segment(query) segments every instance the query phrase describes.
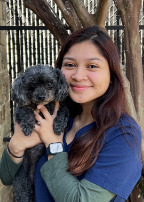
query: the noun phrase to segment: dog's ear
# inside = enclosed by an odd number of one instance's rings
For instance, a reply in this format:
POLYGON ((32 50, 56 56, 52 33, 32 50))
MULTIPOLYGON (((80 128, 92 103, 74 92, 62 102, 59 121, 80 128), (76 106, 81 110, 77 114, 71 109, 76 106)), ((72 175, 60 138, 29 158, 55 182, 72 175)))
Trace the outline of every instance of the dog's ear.
POLYGON ((57 100, 61 101, 65 99, 68 95, 68 85, 66 80, 60 69, 55 69, 56 73, 57 81, 57 87, 55 95, 55 100, 57 100))
POLYGON ((23 74, 21 74, 23 73, 19 74, 17 78, 15 80, 12 86, 11 93, 11 99, 17 103, 15 104, 18 104, 20 106, 29 105, 30 103, 30 102, 26 95, 26 90, 25 90, 23 82, 22 83, 23 74))

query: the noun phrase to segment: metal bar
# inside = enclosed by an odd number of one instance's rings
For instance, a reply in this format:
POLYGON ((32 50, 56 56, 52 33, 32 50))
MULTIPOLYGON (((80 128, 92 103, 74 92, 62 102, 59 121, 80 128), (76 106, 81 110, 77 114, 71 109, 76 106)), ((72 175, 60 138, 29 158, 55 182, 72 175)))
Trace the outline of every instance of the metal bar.
MULTIPOLYGON (((40 60, 40 39, 39 35, 40 37, 40 32, 39 31, 41 30, 37 30, 37 44, 38 58, 38 63, 40 64, 41 63, 40 60)), ((39 24, 39 19, 37 17, 36 22, 38 26, 39 24)))
POLYGON ((0 30, 47 30, 49 29, 45 26, 0 26, 0 30))
MULTIPOLYGON (((18 72, 15 73, 21 72, 22 68, 21 70, 21 60, 20 45, 20 34, 19 30, 17 30, 16 35, 16 44, 15 44, 17 47, 17 68, 18 72)), ((17 10, 18 10, 17 5, 16 3, 15 7, 15 11, 16 21, 16 26, 19 26, 19 16, 17 10)))
MULTIPOLYGON (((48 64, 48 48, 45 49, 46 59, 46 64, 48 64)), ((48 33, 47 32, 46 38, 45 36, 45 40, 46 48, 48 45, 48 35, 47 37, 48 33)))
MULTIPOLYGON (((120 36, 120 31, 118 29, 116 34, 117 44, 117 45, 120 53, 120 39, 119 34, 120 36)), ((116 15, 117 25, 119 25, 120 15, 119 17, 118 11, 116 15)))
POLYGON ((24 52, 25 50, 26 63, 26 67, 28 67, 28 50, 27 52, 28 48, 28 34, 26 29, 24 35, 25 44, 24 49, 25 49, 24 52))
MULTIPOLYGON (((20 30, 20 34, 19 32, 20 36, 19 42, 20 50, 20 63, 21 67, 20 67, 23 72, 24 61, 25 57, 23 57, 24 53, 24 49, 23 38, 23 30, 20 30)), ((19 0, 19 25, 22 26, 23 24, 22 19, 22 15, 23 11, 22 13, 22 7, 21 0, 19 0), (21 13, 21 17, 20 15, 21 13)))
POLYGON ((42 62, 40 63, 44 64, 44 43, 43 32, 41 32, 41 60, 42 62))
POLYGON ((32 64, 32 44, 31 33, 29 31, 29 57, 30 55, 29 60, 30 64, 32 64))
POLYGON ((10 142, 11 137, 4 137, 3 140, 3 142, 10 142))
MULTIPOLYGON (((49 29, 45 26, 0 26, 0 30, 47 30, 49 29)), ((123 26, 119 25, 121 26, 113 25, 115 26, 106 26, 104 27, 108 30, 123 30, 123 26)), ((140 25, 139 28, 140 29, 144 29, 144 25, 140 25)))

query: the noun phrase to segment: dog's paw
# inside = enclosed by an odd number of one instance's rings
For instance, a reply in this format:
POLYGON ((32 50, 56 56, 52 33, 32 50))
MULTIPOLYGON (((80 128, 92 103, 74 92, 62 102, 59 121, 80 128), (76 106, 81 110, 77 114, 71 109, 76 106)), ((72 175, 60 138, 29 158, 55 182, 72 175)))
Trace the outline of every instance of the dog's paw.
POLYGON ((61 117, 56 117, 54 121, 53 127, 55 134, 60 135, 62 134, 60 133, 63 133, 65 128, 67 125, 67 121, 64 121, 63 117, 62 116, 60 120, 59 118, 61 117))
POLYGON ((32 133, 35 126, 36 120, 35 122, 35 117, 34 112, 31 108, 25 107, 18 107, 16 110, 16 122, 19 123, 21 128, 23 132, 26 136, 31 135, 31 133, 32 133))
POLYGON ((32 128, 27 125, 24 127, 23 125, 22 132, 27 136, 28 136, 32 134, 33 130, 33 128, 32 128))
POLYGON ((54 122, 53 129, 54 129, 54 133, 58 135, 61 135, 61 132, 63 132, 63 128, 62 130, 61 124, 59 124, 54 122))
POLYGON ((55 119, 54 118, 54 123, 53 127, 54 131, 57 135, 61 135, 61 133, 63 133, 65 128, 67 125, 69 118, 69 111, 66 105, 62 102, 60 102, 60 107, 57 113, 57 115, 55 119))

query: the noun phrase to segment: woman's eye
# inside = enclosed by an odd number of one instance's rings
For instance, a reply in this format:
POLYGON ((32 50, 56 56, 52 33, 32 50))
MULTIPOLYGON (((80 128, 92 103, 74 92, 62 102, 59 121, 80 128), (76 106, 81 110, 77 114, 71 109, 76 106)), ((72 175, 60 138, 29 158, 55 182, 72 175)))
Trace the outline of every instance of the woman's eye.
POLYGON ((88 68, 93 69, 94 68, 98 68, 98 66, 96 65, 89 65, 88 68))
POLYGON ((69 67, 75 67, 75 65, 71 63, 67 63, 65 64, 64 65, 64 66, 69 67))

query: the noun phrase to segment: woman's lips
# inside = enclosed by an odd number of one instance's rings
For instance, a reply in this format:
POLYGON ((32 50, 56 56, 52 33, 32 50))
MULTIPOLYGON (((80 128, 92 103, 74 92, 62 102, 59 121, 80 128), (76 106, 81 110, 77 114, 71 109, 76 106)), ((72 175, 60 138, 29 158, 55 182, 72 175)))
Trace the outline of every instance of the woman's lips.
POLYGON ((71 88, 75 91, 83 91, 91 87, 87 86, 71 86, 71 88))

